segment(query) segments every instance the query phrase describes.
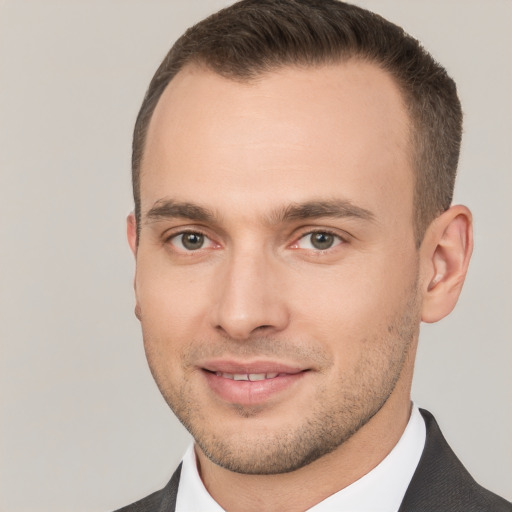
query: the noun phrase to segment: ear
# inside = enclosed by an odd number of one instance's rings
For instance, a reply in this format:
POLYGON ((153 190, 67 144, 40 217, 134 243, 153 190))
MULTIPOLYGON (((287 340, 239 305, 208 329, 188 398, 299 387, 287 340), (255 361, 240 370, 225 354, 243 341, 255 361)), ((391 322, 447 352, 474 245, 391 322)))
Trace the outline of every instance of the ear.
MULTIPOLYGON (((127 236, 129 245, 135 257, 137 256, 137 229, 135 216, 133 212, 128 215, 127 220, 127 236)), ((136 304, 134 310, 135 316, 141 321, 141 310, 140 306, 138 302, 137 296, 136 277, 134 277, 134 287, 136 299, 136 304)))
POLYGON ((448 315, 456 305, 465 279, 473 247, 472 215, 468 208, 458 205, 450 208, 433 221, 427 230, 420 250, 423 300, 422 305, 422 321, 429 323, 436 322, 448 315))
POLYGON ((127 236, 128 242, 134 256, 136 256, 137 248, 137 228, 135 216, 133 212, 128 215, 127 220, 127 236))

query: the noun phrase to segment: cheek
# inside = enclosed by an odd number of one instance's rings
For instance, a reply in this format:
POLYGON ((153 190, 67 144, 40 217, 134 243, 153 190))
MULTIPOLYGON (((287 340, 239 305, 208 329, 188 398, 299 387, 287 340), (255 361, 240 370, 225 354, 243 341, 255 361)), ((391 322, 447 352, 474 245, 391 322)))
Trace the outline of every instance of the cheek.
POLYGON ((207 308, 207 302, 209 294, 207 285, 208 281, 203 272, 178 267, 174 268, 165 263, 165 257, 159 258, 139 258, 137 265, 136 284, 136 296, 142 319, 143 328, 149 331, 156 331, 164 335, 178 337, 182 335, 193 326, 199 327, 198 321, 204 318, 204 313, 207 308))
POLYGON ((140 310, 140 319, 143 335, 144 347, 149 366, 156 382, 165 398, 173 396, 178 392, 180 385, 184 380, 184 370, 182 366, 182 356, 190 341, 198 337, 197 326, 199 311, 198 299, 202 293, 197 292, 191 293, 196 288, 187 285, 187 281, 172 273, 163 265, 159 265, 157 259, 147 260, 140 259, 137 266, 136 287, 137 304, 140 310))
POLYGON ((367 349, 381 337, 386 336, 389 328, 400 314, 415 288, 417 273, 416 259, 410 254, 406 259, 403 254, 399 257, 391 255, 387 258, 382 254, 376 257, 354 258, 320 276, 303 271, 300 276, 300 281, 293 294, 294 314, 297 330, 308 333, 312 338, 324 343, 334 358, 352 362, 362 351, 367 349))

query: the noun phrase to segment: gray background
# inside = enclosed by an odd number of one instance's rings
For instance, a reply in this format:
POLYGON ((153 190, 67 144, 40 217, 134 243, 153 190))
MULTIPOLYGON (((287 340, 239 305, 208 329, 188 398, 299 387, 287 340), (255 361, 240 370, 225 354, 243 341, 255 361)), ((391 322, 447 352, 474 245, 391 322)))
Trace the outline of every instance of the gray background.
MULTIPOLYGON (((148 81, 172 42, 186 27, 229 2, 217 0, 188 1, 98 0, 0 0, 0 241, 1 389, 0 511, 103 512, 142 497, 167 481, 187 442, 187 435, 164 404, 146 366, 139 328, 133 316, 132 276, 134 265, 125 240, 124 218, 131 208, 129 176, 131 127, 148 81)), ((458 83, 466 115, 465 135, 456 198, 470 207, 475 214, 476 250, 458 309, 440 324, 423 327, 413 397, 436 414, 447 438, 473 475, 484 485, 512 500, 512 303, 512 213, 511 209, 512 81, 511 0, 373 0, 361 0, 356 3, 373 9, 402 25, 415 36, 446 66, 458 83)))

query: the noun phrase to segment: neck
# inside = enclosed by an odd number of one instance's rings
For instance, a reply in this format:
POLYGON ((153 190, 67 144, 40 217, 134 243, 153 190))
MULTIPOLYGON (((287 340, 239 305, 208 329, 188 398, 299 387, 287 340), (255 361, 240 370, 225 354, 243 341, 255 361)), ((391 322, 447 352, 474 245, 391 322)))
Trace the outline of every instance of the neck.
POLYGON ((228 512, 279 511, 298 512, 309 508, 354 482, 372 470, 385 458, 398 442, 408 423, 411 410, 409 395, 411 385, 401 383, 400 379, 393 393, 377 414, 348 440, 335 450, 304 467, 288 473, 273 475, 246 475, 232 472, 214 464, 196 447, 196 452, 201 476, 205 486, 213 498, 228 512))

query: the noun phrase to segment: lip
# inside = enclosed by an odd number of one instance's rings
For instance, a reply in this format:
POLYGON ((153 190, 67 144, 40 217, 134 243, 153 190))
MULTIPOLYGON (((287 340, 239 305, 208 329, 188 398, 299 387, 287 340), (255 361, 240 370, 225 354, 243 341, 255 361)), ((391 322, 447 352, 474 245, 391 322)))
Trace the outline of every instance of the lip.
POLYGON ((289 374, 297 374, 305 369, 273 361, 264 361, 266 360, 247 362, 239 362, 231 360, 213 360, 211 361, 207 361, 200 365, 203 369, 214 373, 218 372, 222 373, 237 374, 253 374, 266 373, 289 374))
POLYGON ((200 366, 209 387, 219 398, 228 403, 247 406, 261 405, 266 402, 289 390, 301 380, 309 370, 271 361, 241 362, 223 360, 221 361, 209 361, 200 366), (248 375, 247 374, 265 375, 269 374, 273 377, 262 380, 236 380, 223 375, 248 375))

